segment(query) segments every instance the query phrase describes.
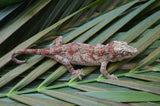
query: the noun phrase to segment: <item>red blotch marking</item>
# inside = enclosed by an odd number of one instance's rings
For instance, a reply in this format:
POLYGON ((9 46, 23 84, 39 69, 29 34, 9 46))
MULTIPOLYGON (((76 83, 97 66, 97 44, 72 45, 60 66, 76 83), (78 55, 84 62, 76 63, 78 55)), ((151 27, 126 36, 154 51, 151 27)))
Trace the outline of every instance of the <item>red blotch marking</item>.
MULTIPOLYGON (((61 50, 60 46, 54 46, 53 51, 53 53, 57 54, 61 53, 62 50, 61 50)), ((47 49, 47 51, 48 51, 48 50, 47 49)))
POLYGON ((75 53, 73 52, 75 51, 71 50, 67 52, 69 53, 68 54, 71 56, 75 53))
POLYGON ((113 53, 114 53, 114 49, 113 48, 109 48, 108 51, 108 52, 113 53))
POLYGON ((37 49, 33 50, 32 51, 33 54, 38 54, 37 51, 37 49))
POLYGON ((45 48, 45 50, 49 50, 51 48, 45 48))
POLYGON ((90 45, 89 46, 88 54, 89 52, 88 57, 95 61, 95 58, 93 57, 94 53, 94 47, 90 45))
POLYGON ((93 54, 89 54, 88 57, 95 61, 95 57, 94 59, 93 54))
POLYGON ((72 44, 68 45, 70 49, 68 52, 68 53, 71 57, 74 53, 78 52, 78 48, 79 44, 75 43, 70 43, 72 44))
POLYGON ((23 49, 25 50, 20 50, 16 53, 25 54, 27 53, 27 49, 23 49))
POLYGON ((82 63, 83 59, 80 55, 80 59, 82 63))
POLYGON ((61 49, 57 49, 53 52, 56 54, 57 54, 61 53, 61 49))
POLYGON ((49 54, 50 52, 50 48, 46 48, 44 49, 40 49, 42 50, 41 53, 45 54, 49 54))
POLYGON ((113 43, 112 41, 109 45, 109 47, 108 52, 114 54, 115 52, 113 48, 114 41, 113 43))
POLYGON ((100 49, 98 52, 98 56, 103 56, 105 51, 104 49, 100 49))

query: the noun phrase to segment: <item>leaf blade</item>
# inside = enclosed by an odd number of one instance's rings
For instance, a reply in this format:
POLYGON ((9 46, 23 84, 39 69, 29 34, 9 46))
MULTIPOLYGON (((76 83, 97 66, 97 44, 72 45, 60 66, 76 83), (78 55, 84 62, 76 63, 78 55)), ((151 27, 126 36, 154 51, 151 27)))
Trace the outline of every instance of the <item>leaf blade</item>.
POLYGON ((140 102, 155 101, 160 101, 160 96, 158 95, 153 94, 145 92, 133 91, 98 91, 94 92, 81 92, 81 94, 82 94, 95 97, 105 99, 111 100, 119 102, 140 102))
POLYGON ((144 79, 142 80, 153 81, 160 81, 160 77, 158 76, 149 75, 139 74, 134 74, 130 73, 132 74, 126 74, 125 76, 133 78, 144 79))
POLYGON ((138 81, 132 81, 118 80, 110 80, 102 79, 98 79, 98 82, 108 83, 111 84, 121 86, 130 88, 140 90, 149 92, 157 94, 160 94, 160 85, 146 83, 138 81))
POLYGON ((31 96, 27 96, 15 95, 10 95, 9 97, 13 99, 28 105, 37 106, 47 106, 60 105, 69 106, 73 106, 73 105, 66 103, 54 100, 52 100, 44 98, 35 97, 31 96))
POLYGON ((87 105, 98 106, 96 105, 101 106, 111 105, 115 106, 117 105, 122 106, 120 105, 124 106, 127 105, 125 106, 129 106, 128 105, 112 101, 108 100, 98 99, 99 98, 94 98, 80 94, 76 93, 73 93, 69 92, 69 93, 60 91, 42 90, 40 92, 45 94, 48 95, 58 98, 60 98, 67 101, 80 105, 87 105))
POLYGON ((33 15, 34 15, 38 12, 50 2, 52 0, 44 0, 46 1, 40 0, 41 1, 37 2, 38 3, 31 8, 29 9, 31 10, 27 10, 23 15, 22 13, 22 16, 12 23, 12 24, 1 30, 0 37, 0 44, 1 44, 10 36, 19 28, 30 19, 31 19, 33 15))

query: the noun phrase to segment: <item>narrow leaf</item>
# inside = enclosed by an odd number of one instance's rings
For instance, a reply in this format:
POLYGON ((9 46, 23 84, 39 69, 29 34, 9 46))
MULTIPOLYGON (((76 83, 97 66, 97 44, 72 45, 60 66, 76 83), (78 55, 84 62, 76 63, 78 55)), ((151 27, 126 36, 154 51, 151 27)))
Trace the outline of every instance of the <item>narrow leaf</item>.
POLYGON ((27 106, 24 104, 12 102, 0 101, 1 106, 27 106))
POLYGON ((6 27, 5 27, 1 30, 0 37, 0 44, 1 44, 10 36, 18 29, 25 23, 30 19, 43 8, 52 0, 47 0, 43 1, 45 0, 41 0, 37 2, 36 5, 35 5, 28 10, 26 10, 26 12, 22 14, 19 18, 10 25, 6 27))
POLYGON ((25 64, 23 64, 17 67, 6 74, 0 78, 0 87, 1 87, 7 83, 15 78, 19 75, 26 71, 28 69, 35 64, 41 60, 42 58, 40 55, 38 59, 37 56, 35 56, 27 61, 29 61, 29 62, 25 64))
POLYGON ((124 75, 128 77, 136 78, 149 81, 160 81, 160 77, 158 76, 149 75, 139 74, 131 74, 133 73, 129 74, 131 73, 124 75))
POLYGON ((134 1, 129 3, 125 5, 111 11, 107 13, 106 14, 99 17, 98 18, 102 17, 103 16, 104 17, 102 21, 101 19, 101 22, 100 22, 92 28, 83 34, 77 39, 73 42, 84 42, 84 39, 87 39, 94 35, 94 34, 100 30, 110 22, 120 15, 120 14, 126 10, 137 2, 139 1, 137 0, 134 1))
POLYGON ((106 88, 102 88, 93 86, 86 85, 74 84, 70 84, 70 88, 71 87, 82 90, 83 91, 113 91, 113 89, 106 88))
POLYGON ((38 88, 40 88, 48 85, 57 79, 61 76, 66 72, 67 72, 67 68, 65 66, 61 66, 50 75, 40 84, 38 88))
POLYGON ((126 34, 122 36, 126 36, 121 40, 128 42, 129 43, 132 41, 145 31, 146 31, 146 29, 150 27, 152 25, 158 20, 160 19, 160 11, 158 11, 156 12, 150 16, 145 19, 141 22, 125 33, 126 34))
POLYGON ((111 100, 119 102, 143 102, 147 101, 145 102, 150 101, 160 101, 160 96, 158 95, 153 94, 145 92, 133 91, 98 91, 94 92, 81 92, 81 94, 82 94, 94 97, 105 99, 111 100))
POLYGON ((112 80, 102 79, 98 79, 98 82, 108 83, 111 84, 121 86, 130 88, 140 90, 149 92, 157 94, 160 94, 160 85, 152 84, 147 83, 138 81, 132 81, 118 80, 112 80))
POLYGON ((159 106, 159 104, 158 103, 148 102, 141 102, 139 103, 129 103, 133 106, 159 106))
POLYGON ((144 50, 156 40, 160 38, 160 34, 159 27, 160 29, 160 24, 158 25, 153 29, 149 32, 136 43, 132 46, 135 47, 139 50, 139 53, 143 51, 144 50))
POLYGON ((56 62, 52 60, 49 60, 40 65, 25 77, 17 84, 10 90, 10 94, 11 93, 18 90, 22 88, 34 80, 39 76, 45 72, 54 65, 56 64, 56 62))
POLYGON ((12 5, 5 8, 0 11, 0 21, 1 21, 7 16, 19 7, 22 3, 19 4, 13 5, 12 5))
POLYGON ((57 101, 52 99, 52 100, 44 98, 35 97, 31 96, 27 96, 15 95, 10 95, 9 98, 11 98, 23 103, 28 105, 37 106, 51 106, 55 105, 56 106, 60 105, 69 106, 73 106, 73 105, 63 102, 57 101))
POLYGON ((141 61, 139 63, 140 65, 131 70, 131 72, 135 71, 145 66, 150 64, 159 58, 160 58, 160 47, 159 47, 156 49, 146 57, 141 61))
POLYGON ((62 8, 64 8, 65 5, 66 5, 67 1, 62 1, 62 0, 59 0, 59 1, 58 0, 56 6, 54 7, 54 10, 49 14, 49 16, 47 17, 47 19, 46 19, 47 21, 45 21, 45 23, 42 26, 40 30, 42 30, 43 28, 47 27, 52 24, 51 23, 53 22, 53 20, 56 20, 56 17, 60 17, 58 16, 62 9, 62 8), (49 21, 48 21, 49 20, 49 21))
POLYGON ((156 0, 150 0, 150 1, 144 4, 140 7, 135 10, 127 15, 121 19, 119 20, 106 30, 101 33, 100 35, 95 38, 96 39, 92 41, 91 44, 95 44, 100 43, 105 41, 112 35, 116 32, 123 26, 132 19, 139 13, 152 3, 156 0))
POLYGON ((108 105, 117 106, 117 105, 122 106, 126 106, 124 105, 128 106, 128 105, 112 101, 104 99, 94 98, 95 97, 86 96, 82 94, 69 92, 57 91, 45 90, 44 90, 40 91, 40 92, 50 96, 62 99, 69 102, 74 103, 78 105, 89 106, 87 105, 95 106, 99 105, 97 106, 104 106, 108 105))

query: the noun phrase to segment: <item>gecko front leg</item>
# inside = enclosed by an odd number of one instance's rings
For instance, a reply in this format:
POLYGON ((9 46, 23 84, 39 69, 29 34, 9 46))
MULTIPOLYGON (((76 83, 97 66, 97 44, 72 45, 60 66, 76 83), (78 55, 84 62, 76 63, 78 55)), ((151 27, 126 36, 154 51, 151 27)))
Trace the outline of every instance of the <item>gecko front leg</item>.
POLYGON ((100 71, 106 78, 111 79, 116 79, 117 81, 118 78, 112 74, 112 75, 109 74, 106 69, 107 65, 107 62, 102 62, 101 64, 100 71))
POLYGON ((57 46, 61 46, 63 43, 63 38, 64 37, 60 36, 54 40, 49 46, 51 47, 55 44, 57 46))
POLYGON ((84 69, 79 69, 75 70, 68 60, 68 59, 65 58, 61 56, 57 55, 47 55, 45 56, 49 57, 62 64, 65 65, 68 70, 72 75, 70 78, 71 79, 75 77, 76 76, 78 76, 80 80, 82 80, 81 75, 84 76, 84 72, 83 74, 82 71, 84 69))

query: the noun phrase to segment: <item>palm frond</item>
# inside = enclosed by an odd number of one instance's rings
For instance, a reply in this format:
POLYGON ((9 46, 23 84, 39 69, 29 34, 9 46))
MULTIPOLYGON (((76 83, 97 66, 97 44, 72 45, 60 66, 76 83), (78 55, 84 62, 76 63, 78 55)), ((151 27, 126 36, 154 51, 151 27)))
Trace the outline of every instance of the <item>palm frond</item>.
MULTIPOLYGON (((17 105, 50 105, 101 105, 120 105, 124 106, 133 105, 139 105, 143 104, 148 105, 159 105, 160 97, 160 81, 159 74, 160 67, 159 63, 160 53, 159 41, 160 37, 160 26, 159 22, 160 18, 159 2, 155 0, 142 1, 136 0, 128 0, 126 4, 126 0, 100 0, 96 1, 92 0, 66 0, 65 2, 62 0, 57 1, 45 0, 26 2, 18 4, 3 16, 0 14, 1 22, 5 23, 5 26, 1 25, 0 42, 0 50, 6 48, 8 49, 1 53, 0 64, 1 71, 0 86, 1 96, 0 104, 7 105, 13 103, 17 105), (64 43, 73 42, 83 42, 95 45, 98 43, 107 43, 114 40, 118 40, 125 41, 139 50, 139 53, 134 57, 130 59, 110 64, 108 68, 109 72, 115 73, 120 80, 105 79, 99 72, 99 67, 83 67, 85 75, 83 81, 78 81, 78 76, 68 81, 70 75, 64 66, 51 59, 45 58, 42 56, 29 56, 28 63, 19 65, 12 62, 10 56, 13 51, 24 48, 39 48, 48 47, 49 43, 53 41, 58 35, 63 35, 64 39, 64 43), (135 67, 129 70, 119 69, 119 67, 128 62, 136 63, 135 67), (12 14, 23 6, 26 8, 15 15, 12 14), (8 20, 8 15, 15 16, 8 22, 4 20, 8 20), (150 65, 156 68, 148 68, 144 69, 142 68, 149 65, 150 65), (22 38, 19 38, 23 31, 26 32, 22 38), (7 44, 14 46, 7 48, 7 44), (17 39, 17 42, 10 40, 12 39, 17 39), (42 15, 41 19, 37 18, 42 15)), ((24 55, 20 58, 26 58, 24 55)))

